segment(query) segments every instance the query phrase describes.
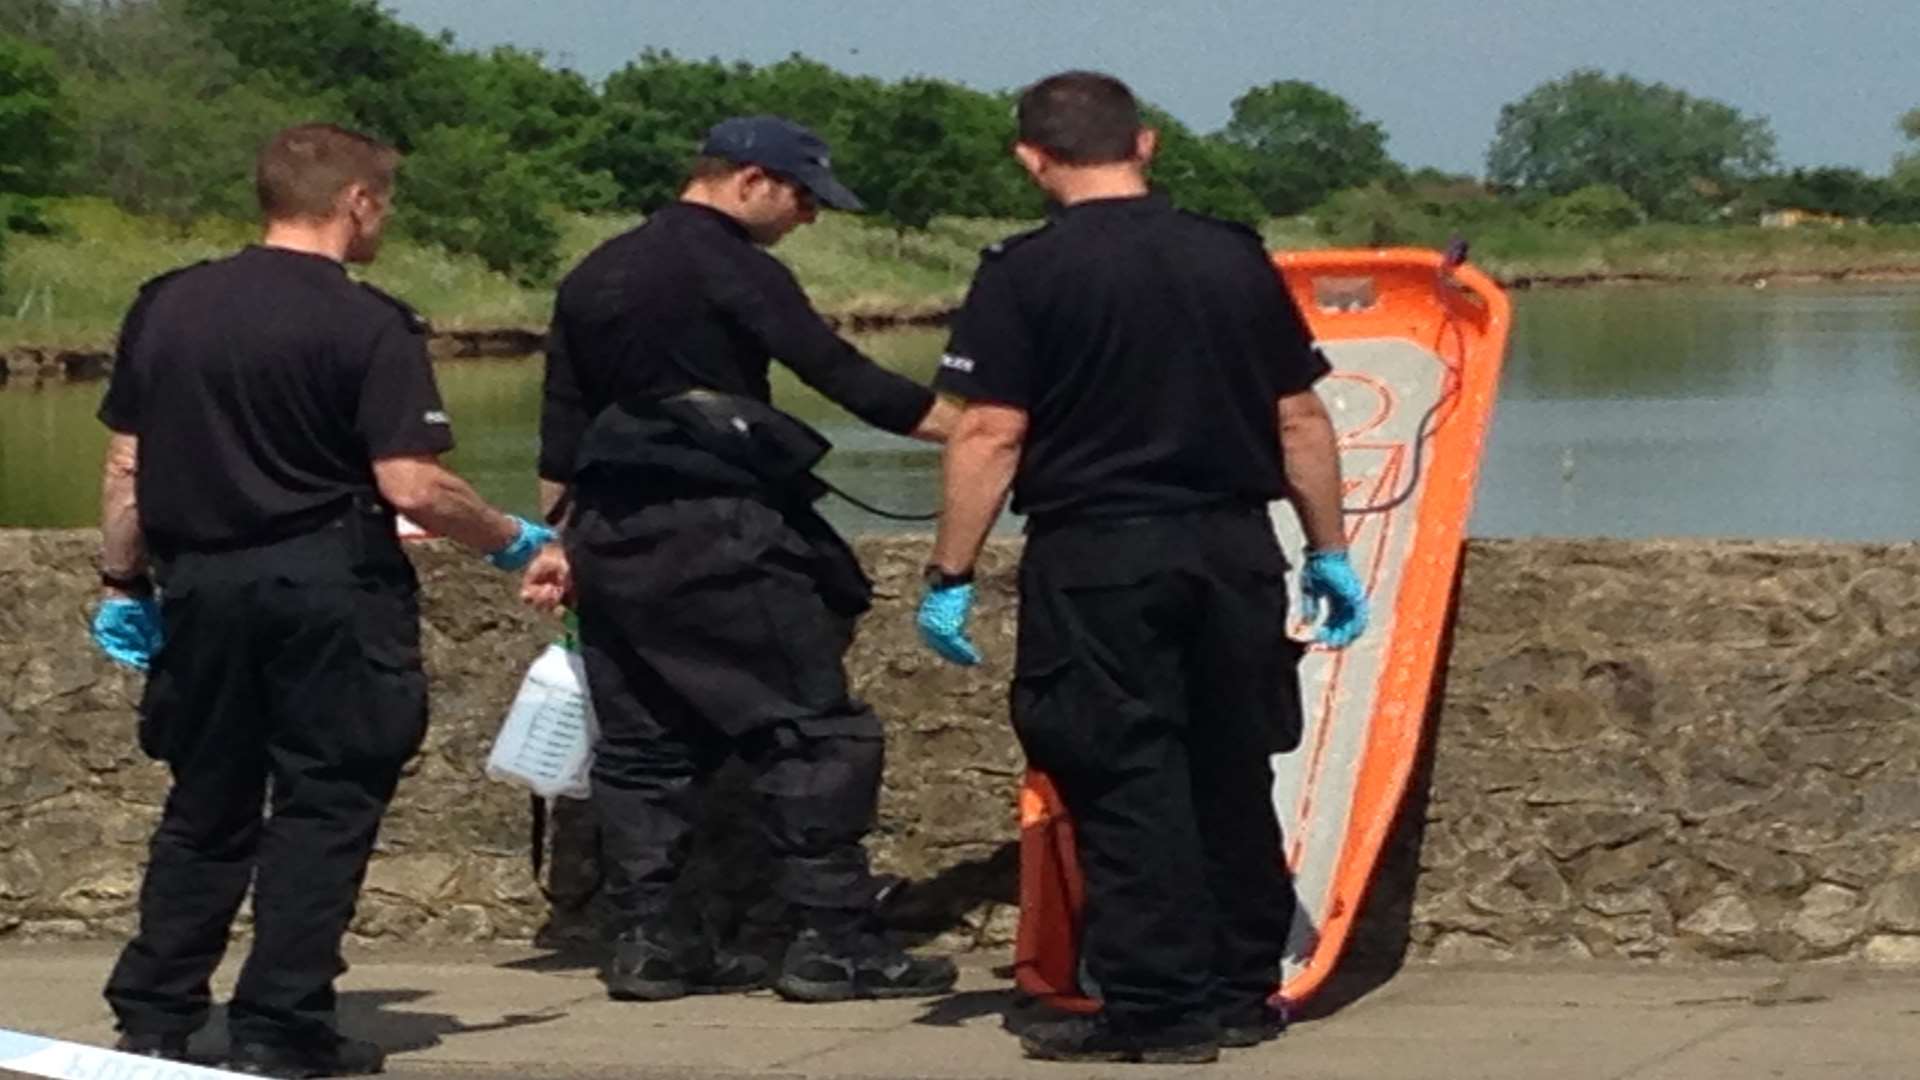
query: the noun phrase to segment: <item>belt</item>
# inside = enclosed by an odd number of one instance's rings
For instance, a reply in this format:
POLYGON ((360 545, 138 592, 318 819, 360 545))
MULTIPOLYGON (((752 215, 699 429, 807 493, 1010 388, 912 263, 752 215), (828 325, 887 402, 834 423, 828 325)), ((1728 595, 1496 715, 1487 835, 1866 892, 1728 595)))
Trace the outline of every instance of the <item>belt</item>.
POLYGON ((408 562, 396 532, 393 512, 382 503, 357 497, 345 512, 302 531, 224 544, 169 545, 154 554, 161 575, 174 565, 185 563, 207 566, 219 564, 241 573, 290 565, 334 563, 352 569, 398 567, 408 562))
POLYGON ((1025 530, 1030 536, 1066 527, 1089 526, 1122 528, 1144 526, 1182 518, 1215 516, 1264 518, 1267 514, 1267 503, 1240 499, 1229 499, 1182 507, 1175 507, 1135 513, 1108 514, 1080 511, 1064 511, 1027 518, 1025 530))

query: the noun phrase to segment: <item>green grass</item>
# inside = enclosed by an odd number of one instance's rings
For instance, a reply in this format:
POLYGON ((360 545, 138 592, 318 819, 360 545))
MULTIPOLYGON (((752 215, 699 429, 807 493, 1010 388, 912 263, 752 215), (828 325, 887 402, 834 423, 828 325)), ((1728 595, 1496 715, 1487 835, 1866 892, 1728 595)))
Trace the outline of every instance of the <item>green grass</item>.
MULTIPOLYGON (((1500 279, 1644 276, 1723 281, 1761 274, 1816 275, 1879 270, 1920 271, 1920 227, 1761 228, 1650 225, 1606 235, 1555 232, 1519 218, 1470 231, 1476 263, 1500 279)), ((10 237, 0 307, 0 346, 106 347, 140 282, 165 270, 231 251, 255 238, 253 225, 212 219, 184 229, 128 215, 101 200, 73 198, 50 206, 51 233, 10 237)), ((823 311, 845 315, 918 315, 948 310, 960 301, 984 245, 1029 226, 1015 221, 942 219, 925 232, 903 235, 856 217, 830 214, 774 249, 789 264, 823 311)), ((395 239, 366 274, 367 279, 415 304, 441 329, 544 326, 550 313, 551 288, 526 288, 468 258, 395 239)), ((636 223, 632 217, 572 215, 563 220, 562 263, 568 266, 597 244, 636 223)), ((1266 221, 1262 237, 1274 248, 1319 248, 1329 243, 1305 217, 1266 221)))
MULTIPOLYGON (((129 215, 101 200, 74 198, 49 207, 50 234, 10 236, 4 270, 5 294, 0 300, 0 344, 12 346, 102 347, 110 341, 140 283, 171 268, 226 253, 256 238, 253 225, 210 219, 183 229, 129 215)), ((927 232, 905 235, 843 215, 828 215, 784 241, 775 252, 792 266, 821 310, 841 314, 918 314, 945 310, 960 302, 982 246, 1023 227, 1020 223, 979 220, 939 220, 927 232)), ((394 238, 364 278, 414 304, 441 329, 544 326, 551 312, 551 288, 526 288, 470 259, 394 238)), ((569 215, 563 222, 562 263, 568 266, 600 242, 638 223, 635 217, 569 215)))
POLYGON ((1475 244, 1476 261, 1500 278, 1643 275, 1663 278, 1726 281, 1757 275, 1808 276, 1879 271, 1920 272, 1920 226, 1853 226, 1770 229, 1753 226, 1694 226, 1654 224, 1600 236, 1558 233, 1531 225, 1492 230, 1475 244))
POLYGON ((12 345, 100 345, 110 340, 140 282, 172 267, 217 255, 247 241, 247 233, 236 225, 209 221, 185 232, 126 215, 102 200, 72 200, 55 204, 48 216, 55 232, 45 236, 15 234, 9 238, 3 273, 6 291, 0 298, 0 341, 12 345))
MULTIPOLYGON (((1460 230, 1472 243, 1472 262, 1498 279, 1537 278, 1571 279, 1644 277, 1711 282, 1740 280, 1756 275, 1811 276, 1879 271, 1920 273, 1920 226, 1855 226, 1770 229, 1760 227, 1650 224, 1611 233, 1585 233, 1548 228, 1515 214, 1513 218, 1460 230)), ((1267 221, 1261 231, 1270 247, 1304 249, 1327 247, 1333 242, 1318 233, 1308 218, 1267 221)), ((1434 234, 1413 242, 1441 246, 1452 229, 1436 225, 1434 234)))

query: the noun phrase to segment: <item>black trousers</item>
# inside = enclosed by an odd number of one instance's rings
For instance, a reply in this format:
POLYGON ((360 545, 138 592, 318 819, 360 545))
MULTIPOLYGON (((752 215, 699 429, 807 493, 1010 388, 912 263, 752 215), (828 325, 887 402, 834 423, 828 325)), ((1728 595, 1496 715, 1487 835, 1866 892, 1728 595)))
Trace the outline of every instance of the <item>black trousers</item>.
POLYGON ((294 1043, 328 1038, 333 1031, 336 976, 345 970, 338 947, 351 919, 376 832, 405 762, 418 750, 427 722, 426 682, 421 665, 415 577, 392 535, 390 516, 349 521, 269 547, 214 554, 182 554, 165 565, 162 581, 166 643, 152 666, 142 706, 140 737, 144 751, 171 766, 173 779, 140 894, 140 928, 111 975, 105 994, 125 1032, 188 1033, 203 1025, 210 1007, 209 980, 226 950, 231 922, 250 884, 254 891, 254 941, 229 1008, 230 1031, 236 1040, 294 1043))
POLYGON ((1286 638, 1285 563, 1261 508, 1066 524, 1034 531, 1022 560, 1013 723, 1031 764, 1052 775, 1075 824, 1087 895, 1082 959, 1113 1024, 1127 1028, 1206 1019, 1219 1008, 1264 997, 1274 990, 1295 904, 1271 796, 1270 754, 1297 746, 1301 723, 1296 646, 1286 638))
POLYGON ((842 664, 858 614, 868 606, 868 584, 846 544, 808 508, 779 509, 747 498, 700 498, 626 505, 583 484, 567 543, 575 579, 582 654, 601 733, 592 774, 592 800, 602 827, 607 894, 625 929, 663 918, 686 858, 704 781, 730 756, 740 756, 754 771, 760 825, 776 862, 775 892, 822 927, 850 925, 872 907, 878 889, 861 841, 874 825, 883 761, 882 726, 869 708, 851 693, 842 664))

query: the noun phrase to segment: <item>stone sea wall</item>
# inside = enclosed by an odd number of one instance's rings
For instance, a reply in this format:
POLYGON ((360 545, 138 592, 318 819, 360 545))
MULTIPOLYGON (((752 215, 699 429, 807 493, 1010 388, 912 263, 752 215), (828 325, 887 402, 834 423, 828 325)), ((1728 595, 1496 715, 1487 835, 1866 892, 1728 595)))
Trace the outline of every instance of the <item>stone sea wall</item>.
MULTIPOLYGON (((1920 548, 1910 546, 1523 541, 1471 544, 1446 685, 1416 786, 1397 827, 1354 947, 1359 960, 1607 957, 1664 960, 1742 957, 1920 962, 1920 548)), ((86 532, 0 532, 0 936, 116 937, 130 930, 140 864, 167 778, 134 748, 132 710, 140 680, 99 660, 86 639, 94 537, 86 532)), ((529 871, 527 800, 480 773, 493 732, 523 670, 552 631, 513 602, 511 581, 444 545, 418 547, 435 727, 388 821, 353 931, 359 939, 415 944, 490 939, 566 940, 592 934, 591 820, 578 804, 561 804, 548 900, 529 871)), ((985 567, 976 635, 989 662, 971 671, 940 665, 914 642, 910 616, 925 539, 872 537, 858 544, 879 591, 852 660, 858 686, 891 727, 881 826, 870 843, 880 867, 907 880, 891 917, 950 948, 1004 946, 1014 926, 1013 796, 1022 762, 1003 717, 1013 640, 1012 543, 994 546, 985 567)), ((767 914, 754 845, 721 781, 711 857, 696 873, 716 917, 748 927, 767 914)))

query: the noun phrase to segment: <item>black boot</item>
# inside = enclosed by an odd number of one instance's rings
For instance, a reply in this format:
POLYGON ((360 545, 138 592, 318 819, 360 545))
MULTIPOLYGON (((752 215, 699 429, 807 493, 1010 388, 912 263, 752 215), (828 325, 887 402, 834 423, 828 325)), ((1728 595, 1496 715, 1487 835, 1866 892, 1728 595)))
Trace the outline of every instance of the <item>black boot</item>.
POLYGON ((252 1075, 298 1080, 313 1078, 379 1074, 384 1068, 384 1053, 372 1043, 359 1040, 336 1038, 326 1042, 304 1043, 235 1042, 229 1053, 229 1067, 232 1071, 252 1075))
POLYGON ((759 956, 720 949, 701 936, 679 935, 665 929, 643 927, 623 933, 617 940, 605 974, 610 996, 618 1000, 667 1001, 691 994, 746 992, 766 986, 769 965, 759 956))
POLYGON ((1280 1037, 1287 1029, 1288 1019, 1284 1010, 1273 1006, 1261 999, 1222 1009, 1220 1013, 1220 1043, 1223 1047, 1236 1048, 1252 1047, 1280 1037))
POLYGON ((130 1032, 121 1034, 114 1047, 117 1052, 184 1063, 188 1061, 188 1036, 175 1033, 136 1033, 130 1032))
POLYGON ((1196 1022, 1137 1028, 1116 1029, 1101 1015, 1035 1023, 1021 1035, 1021 1047, 1027 1057, 1047 1061, 1168 1064, 1201 1064, 1218 1060, 1221 1043, 1219 1031, 1213 1025, 1196 1022))
POLYGON ((786 1000, 804 1002, 834 1002, 861 999, 884 999, 934 996, 950 992, 957 979, 957 969, 949 958, 915 956, 889 944, 880 934, 865 930, 836 933, 807 928, 792 942, 785 955, 774 988, 786 1000))

